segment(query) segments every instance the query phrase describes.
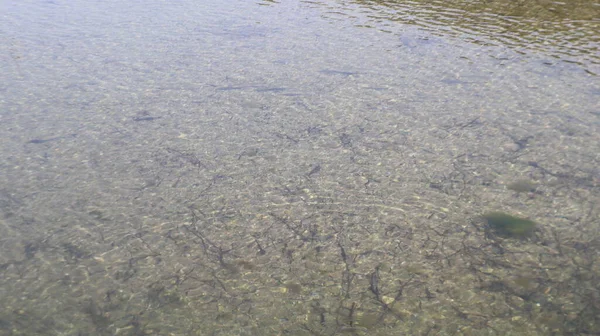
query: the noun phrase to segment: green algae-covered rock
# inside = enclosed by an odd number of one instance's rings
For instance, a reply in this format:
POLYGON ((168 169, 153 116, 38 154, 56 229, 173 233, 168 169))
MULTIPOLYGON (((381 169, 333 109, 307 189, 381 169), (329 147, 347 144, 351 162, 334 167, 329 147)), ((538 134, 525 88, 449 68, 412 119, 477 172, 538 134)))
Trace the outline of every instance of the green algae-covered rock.
POLYGON ((534 182, 528 180, 522 179, 521 179, 508 184, 507 187, 510 190, 512 190, 520 193, 525 192, 533 192, 535 191, 537 186, 534 182))
POLYGON ((487 222, 489 228, 504 236, 515 237, 523 237, 531 235, 535 227, 536 223, 528 219, 517 217, 501 212, 490 212, 483 215, 483 217, 487 222))

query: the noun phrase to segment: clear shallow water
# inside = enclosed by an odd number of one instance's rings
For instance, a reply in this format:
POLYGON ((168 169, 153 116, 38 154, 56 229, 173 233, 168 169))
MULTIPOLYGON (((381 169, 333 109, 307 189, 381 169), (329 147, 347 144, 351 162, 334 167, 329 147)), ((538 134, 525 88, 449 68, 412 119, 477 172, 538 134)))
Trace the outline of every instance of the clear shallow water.
POLYGON ((146 2, 4 2, 1 27, 0 136, 0 249, 0 332, 9 335, 279 335, 430 335, 581 334, 598 332, 599 155, 598 14, 598 6, 591 2, 515 5, 498 1, 482 9, 469 3, 366 2, 148 3, 146 2), (538 222, 534 235, 512 240, 492 232, 479 217, 489 211, 502 211, 538 222), (525 180, 535 187, 519 188, 513 184, 525 180))

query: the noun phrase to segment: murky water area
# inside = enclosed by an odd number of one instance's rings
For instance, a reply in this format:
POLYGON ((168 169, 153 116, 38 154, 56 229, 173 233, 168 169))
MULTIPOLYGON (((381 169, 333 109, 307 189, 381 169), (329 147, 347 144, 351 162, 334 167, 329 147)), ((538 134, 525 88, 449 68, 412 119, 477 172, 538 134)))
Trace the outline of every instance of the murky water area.
POLYGON ((600 333, 600 8, 596 1, 334 1, 137 1, 3 1, 0 33, 0 335, 590 335, 600 333))

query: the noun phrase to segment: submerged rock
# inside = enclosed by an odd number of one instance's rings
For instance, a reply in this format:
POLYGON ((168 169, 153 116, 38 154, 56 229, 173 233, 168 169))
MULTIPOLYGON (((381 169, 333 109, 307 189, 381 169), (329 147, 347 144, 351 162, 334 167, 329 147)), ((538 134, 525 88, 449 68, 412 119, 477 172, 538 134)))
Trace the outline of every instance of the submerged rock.
POLYGON ((511 183, 507 185, 507 189, 512 190, 518 192, 534 192, 536 189, 536 184, 531 181, 522 179, 523 180, 518 180, 511 183))
POLYGON ((512 237, 523 237, 531 235, 535 228, 536 223, 534 221, 524 218, 517 217, 501 212, 490 212, 483 215, 483 217, 487 222, 489 228, 502 235, 512 237))

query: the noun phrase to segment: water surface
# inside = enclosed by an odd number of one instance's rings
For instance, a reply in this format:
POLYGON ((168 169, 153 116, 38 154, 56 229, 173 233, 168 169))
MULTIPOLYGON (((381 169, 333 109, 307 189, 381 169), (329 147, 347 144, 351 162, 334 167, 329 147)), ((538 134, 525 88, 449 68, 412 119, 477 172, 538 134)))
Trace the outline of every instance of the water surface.
POLYGON ((0 335, 577 335, 600 333, 600 270, 598 252, 600 245, 600 105, 599 6, 593 1, 546 2, 493 2, 303 1, 104 2, 99 1, 4 1, 0 29, 0 173, 0 335), (496 232, 481 215, 503 213, 535 222, 534 231, 517 238, 496 232))

